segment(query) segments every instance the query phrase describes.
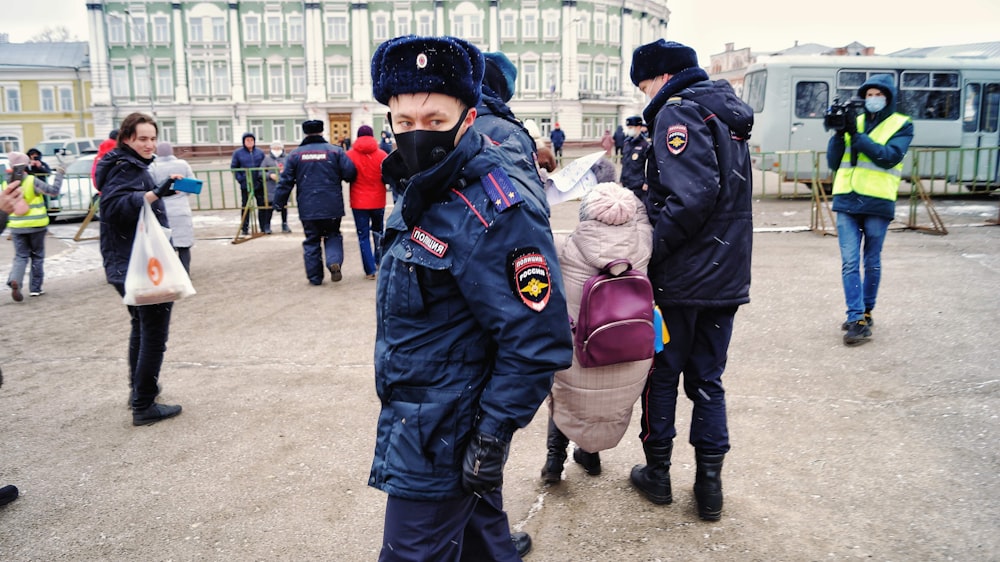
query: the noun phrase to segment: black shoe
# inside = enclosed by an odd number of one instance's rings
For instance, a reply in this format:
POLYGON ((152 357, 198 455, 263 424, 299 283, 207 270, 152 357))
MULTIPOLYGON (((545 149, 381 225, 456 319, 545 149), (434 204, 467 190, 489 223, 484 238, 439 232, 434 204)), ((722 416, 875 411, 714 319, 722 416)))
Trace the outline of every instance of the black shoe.
MULTIPOLYGON (((874 323, 873 318, 870 310, 866 310, 864 313, 864 318, 869 328, 874 328, 874 323)), ((851 322, 845 321, 841 326, 841 331, 846 331, 849 329, 851 322)))
POLYGON ((182 407, 178 405, 167 405, 154 403, 147 408, 139 410, 133 410, 133 425, 138 426, 149 425, 165 419, 177 416, 181 413, 182 407))
POLYGON ((561 482, 561 474, 564 468, 565 454, 560 458, 551 454, 547 458, 547 460, 541 471, 541 477, 546 484, 555 484, 561 482))
MULTIPOLYGON (((18 498, 19 492, 15 485, 7 485, 0 488, 0 506, 6 505, 18 498)), ((530 551, 530 538, 528 538, 528 548, 530 551)))
POLYGON ((530 535, 525 532, 517 532, 511 534, 511 538, 519 557, 523 557, 531 551, 532 545, 532 541, 530 535))
POLYGON ((871 338, 872 332, 865 320, 859 320, 850 324, 846 333, 843 337, 844 344, 850 346, 858 345, 867 341, 871 338))
POLYGON ((270 228, 266 229, 262 232, 266 235, 268 235, 272 234, 272 232, 270 228))
POLYGON ((10 281, 8 284, 11 290, 11 295, 12 299, 16 302, 23 302, 23 295, 20 290, 20 284, 16 281, 10 281))
POLYGON ((672 504, 672 489, 669 471, 671 465, 672 447, 672 440, 661 444, 643 443, 643 447, 647 464, 634 466, 630 475, 630 480, 634 487, 649 499, 654 504, 663 505, 672 504))
POLYGON ((282 226, 282 232, 285 233, 291 233, 292 231, 289 226, 288 223, 283 223, 282 226))
POLYGON ((342 276, 341 267, 339 264, 330 264, 328 268, 331 274, 331 280, 334 282, 338 282, 342 280, 342 276))
POLYGON ((249 234, 249 233, 248 229, 245 228, 241 230, 241 234, 245 236, 249 234))
POLYGON ((573 460, 582 466, 587 474, 591 476, 596 476, 600 475, 602 471, 599 453, 589 453, 578 447, 575 447, 573 454, 573 460))

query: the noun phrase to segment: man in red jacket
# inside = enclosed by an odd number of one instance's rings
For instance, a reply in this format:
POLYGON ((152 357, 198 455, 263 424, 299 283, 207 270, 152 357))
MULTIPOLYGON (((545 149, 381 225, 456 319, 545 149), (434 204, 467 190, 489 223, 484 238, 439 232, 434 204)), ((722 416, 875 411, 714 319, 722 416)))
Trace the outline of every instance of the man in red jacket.
POLYGON ((96 186, 96 171, 97 163, 110 151, 117 146, 118 129, 114 129, 109 133, 109 137, 100 144, 98 152, 92 163, 91 177, 96 186))
POLYGON ((366 279, 374 281, 381 256, 381 242, 387 189, 382 179, 381 165, 387 154, 379 146, 373 135, 373 129, 367 125, 362 125, 357 132, 357 139, 346 153, 357 169, 357 178, 350 186, 350 204, 355 222, 366 279))

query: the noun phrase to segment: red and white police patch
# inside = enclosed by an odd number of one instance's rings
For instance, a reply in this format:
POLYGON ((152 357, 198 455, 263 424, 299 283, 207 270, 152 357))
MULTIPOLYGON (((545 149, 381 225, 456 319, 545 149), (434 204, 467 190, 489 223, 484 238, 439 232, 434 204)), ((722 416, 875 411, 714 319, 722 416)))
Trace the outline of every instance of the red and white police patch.
POLYGON ((428 63, 428 56, 424 53, 418 53, 416 60, 416 65, 418 69, 422 69, 426 67, 428 63))
POLYGON ((448 244, 438 239, 419 227, 415 227, 410 235, 412 240, 439 258, 444 256, 448 248, 448 244))
POLYGON ((551 292, 551 275, 545 258, 537 248, 523 248, 511 253, 508 264, 508 271, 511 276, 512 286, 523 303, 531 309, 537 312, 541 311, 547 306, 551 292))
POLYGON ((688 142, 688 130, 686 125, 679 124, 669 126, 666 137, 666 143, 668 151, 674 155, 678 155, 685 150, 688 142))

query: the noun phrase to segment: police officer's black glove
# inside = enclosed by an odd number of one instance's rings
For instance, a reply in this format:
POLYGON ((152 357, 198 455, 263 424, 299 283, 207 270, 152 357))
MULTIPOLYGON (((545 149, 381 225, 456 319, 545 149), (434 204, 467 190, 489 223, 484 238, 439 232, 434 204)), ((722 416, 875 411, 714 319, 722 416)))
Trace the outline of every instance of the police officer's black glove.
POLYGON ((462 469, 462 485, 465 492, 480 495, 490 492, 502 486, 504 465, 507 459, 509 444, 493 436, 475 432, 465 452, 462 469))
POLYGON ((159 198, 162 198, 174 195, 176 192, 171 188, 175 180, 173 177, 167 179, 164 183, 157 187, 153 189, 153 193, 159 198))

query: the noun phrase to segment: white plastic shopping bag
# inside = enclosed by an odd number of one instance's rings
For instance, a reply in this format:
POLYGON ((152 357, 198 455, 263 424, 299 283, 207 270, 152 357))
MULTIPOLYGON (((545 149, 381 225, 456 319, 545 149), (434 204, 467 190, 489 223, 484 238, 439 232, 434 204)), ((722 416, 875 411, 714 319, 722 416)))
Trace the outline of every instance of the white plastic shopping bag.
POLYGON ((149 202, 144 200, 144 205, 139 217, 125 281, 125 289, 124 304, 136 306, 166 303, 196 294, 188 275, 171 245, 167 236, 157 220, 149 202))

